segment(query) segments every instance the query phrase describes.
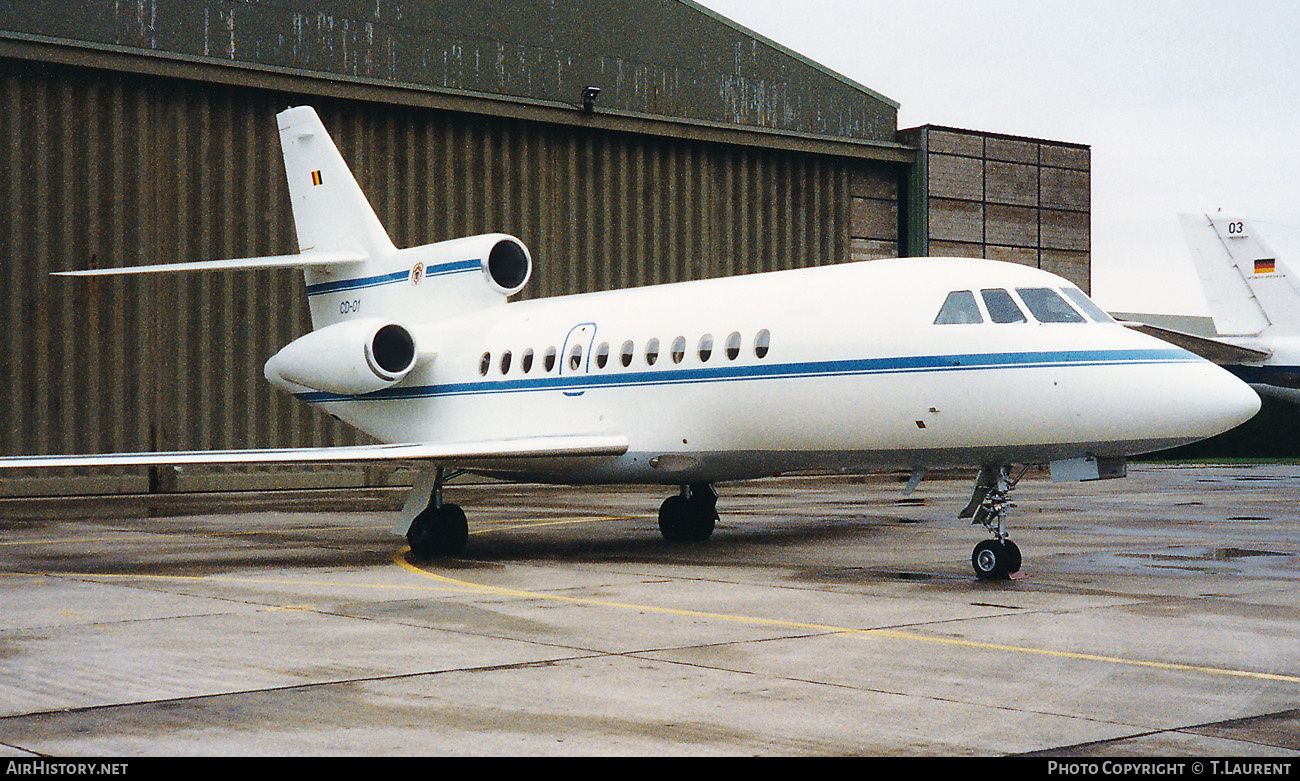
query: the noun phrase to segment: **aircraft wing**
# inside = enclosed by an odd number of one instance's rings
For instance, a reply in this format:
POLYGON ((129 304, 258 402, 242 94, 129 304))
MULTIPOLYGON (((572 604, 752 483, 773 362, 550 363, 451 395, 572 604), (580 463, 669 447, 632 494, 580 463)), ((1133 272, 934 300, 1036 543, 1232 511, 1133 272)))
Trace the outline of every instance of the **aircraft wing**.
POLYGON ((250 269, 304 268, 315 266, 363 262, 367 257, 355 252, 310 250, 299 254, 190 262, 53 272, 57 276, 112 276, 161 273, 250 269))
POLYGON ((1126 327, 1155 337, 1193 353, 1219 365, 1260 362, 1270 357, 1271 353, 1228 343, 1223 341, 1139 322, 1131 321, 1119 321, 1126 327))
POLYGON ((626 437, 614 435, 573 435, 443 443, 407 443, 314 448, 190 451, 40 456, 0 457, 0 468, 102 467, 109 466, 211 465, 230 465, 411 463, 430 462, 453 463, 494 459, 515 459, 622 455, 629 448, 626 437))

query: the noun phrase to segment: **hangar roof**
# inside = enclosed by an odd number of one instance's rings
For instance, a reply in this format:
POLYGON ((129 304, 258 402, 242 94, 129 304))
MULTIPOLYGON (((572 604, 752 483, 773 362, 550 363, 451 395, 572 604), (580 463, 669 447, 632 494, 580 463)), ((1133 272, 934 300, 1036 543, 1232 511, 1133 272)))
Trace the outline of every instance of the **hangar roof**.
POLYGON ((425 0, 136 0, 28 0, 0 5, 0 54, 260 86, 661 134, 785 147, 879 159, 908 160, 911 152, 895 141, 898 104, 689 0, 459 0, 455 4, 425 0), (591 112, 583 111, 582 93, 589 85, 601 89, 591 112))

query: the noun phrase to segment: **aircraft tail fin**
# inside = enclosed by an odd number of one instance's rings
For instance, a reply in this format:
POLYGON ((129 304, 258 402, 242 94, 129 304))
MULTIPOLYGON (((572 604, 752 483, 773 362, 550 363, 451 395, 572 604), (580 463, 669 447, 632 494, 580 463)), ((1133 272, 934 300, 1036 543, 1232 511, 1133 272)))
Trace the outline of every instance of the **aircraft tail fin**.
POLYGON ((1250 221, 1235 215, 1215 214, 1182 214, 1180 219, 1217 331, 1222 335, 1243 336, 1261 334, 1266 331, 1273 336, 1300 334, 1300 292, 1295 277, 1257 233, 1250 221))
POLYGON ((395 253, 395 247, 344 159, 313 108, 308 105, 288 109, 277 115, 284 163, 298 239, 300 252, 323 251, 359 251, 371 258, 395 253))
POLYGON ((313 329, 319 330, 347 320, 417 323, 451 317, 487 306, 500 305, 527 285, 533 262, 526 246, 517 237, 496 233, 468 236, 397 250, 341 154, 312 106, 299 106, 277 114, 283 158, 299 245, 299 254, 56 272, 67 276, 102 276, 253 269, 300 268, 304 274, 313 329))

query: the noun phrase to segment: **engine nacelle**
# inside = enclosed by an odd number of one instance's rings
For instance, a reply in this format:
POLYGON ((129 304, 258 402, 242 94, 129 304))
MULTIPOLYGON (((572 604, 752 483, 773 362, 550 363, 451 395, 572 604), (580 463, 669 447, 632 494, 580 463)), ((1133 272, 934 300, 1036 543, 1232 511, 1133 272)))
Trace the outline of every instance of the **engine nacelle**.
POLYGON ((357 395, 384 389, 401 381, 416 366, 418 355, 413 337, 407 328, 387 320, 363 319, 338 323, 309 333, 288 344, 264 364, 264 376, 275 386, 290 392, 300 392, 305 389, 345 395, 357 395))
POLYGON ((479 238, 493 241, 490 248, 483 255, 482 270, 490 287, 505 296, 510 296, 520 291, 527 283, 531 275, 532 262, 530 254, 526 246, 516 238, 503 234, 489 234, 479 238))

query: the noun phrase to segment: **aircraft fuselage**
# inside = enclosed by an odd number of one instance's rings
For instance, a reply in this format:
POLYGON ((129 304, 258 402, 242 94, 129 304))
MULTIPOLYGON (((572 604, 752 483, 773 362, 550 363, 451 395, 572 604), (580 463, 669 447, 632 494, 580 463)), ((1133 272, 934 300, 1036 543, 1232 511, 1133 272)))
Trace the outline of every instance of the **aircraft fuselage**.
MULTIPOLYGON (((613 433, 628 437, 628 453, 610 458, 515 462, 497 460, 463 464, 477 470, 536 480, 678 484, 750 478, 803 470, 940 467, 1118 456, 1167 448, 1202 438, 1251 415, 1259 400, 1224 371, 1176 347, 1108 322, 1036 322, 935 324, 936 314, 952 290, 1068 289, 1068 281, 1036 269, 982 260, 925 258, 875 261, 517 302, 410 328, 422 350, 437 354, 391 388, 358 397, 306 391, 296 394, 384 441, 451 441, 508 436, 613 433)), ((344 298, 363 312, 366 303, 351 291, 344 298)))

